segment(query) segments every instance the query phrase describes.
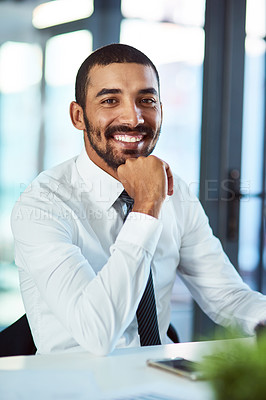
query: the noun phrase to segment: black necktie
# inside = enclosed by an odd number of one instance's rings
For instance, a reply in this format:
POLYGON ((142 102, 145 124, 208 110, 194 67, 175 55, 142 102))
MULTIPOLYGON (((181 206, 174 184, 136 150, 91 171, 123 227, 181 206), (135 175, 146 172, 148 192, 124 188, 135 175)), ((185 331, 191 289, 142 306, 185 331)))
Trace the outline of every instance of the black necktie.
MULTIPOLYGON (((137 317, 138 325, 138 334, 139 332, 141 346, 157 345, 161 344, 159 333, 157 317, 157 313, 154 292, 152 273, 151 269, 145 290, 141 299, 136 313, 137 317)), ((124 221, 133 207, 134 201, 127 193, 124 189, 119 198, 125 203, 127 207, 127 212, 124 221)))
POLYGON ((126 204, 127 210, 124 217, 124 221, 125 221, 128 215, 132 209, 134 204, 134 199, 130 197, 126 191, 124 189, 123 191, 119 197, 122 201, 123 202, 126 204))

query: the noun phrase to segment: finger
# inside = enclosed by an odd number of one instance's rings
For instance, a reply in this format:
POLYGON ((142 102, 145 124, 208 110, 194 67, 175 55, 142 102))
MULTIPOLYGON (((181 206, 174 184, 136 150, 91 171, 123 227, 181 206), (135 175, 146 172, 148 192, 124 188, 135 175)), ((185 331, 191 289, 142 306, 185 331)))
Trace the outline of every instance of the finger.
POLYGON ((170 196, 173 195, 174 190, 173 189, 174 184, 173 181, 173 175, 171 170, 168 164, 164 161, 163 161, 167 177, 168 183, 168 190, 167 194, 170 196))

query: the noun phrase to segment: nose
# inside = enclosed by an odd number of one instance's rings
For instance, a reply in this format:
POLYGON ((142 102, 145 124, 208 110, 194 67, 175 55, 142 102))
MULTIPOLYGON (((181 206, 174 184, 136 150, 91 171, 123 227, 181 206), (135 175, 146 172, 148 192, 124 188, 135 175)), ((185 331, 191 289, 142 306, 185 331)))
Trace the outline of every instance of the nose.
POLYGON ((129 102, 124 103, 119 117, 119 123, 133 127, 144 123, 144 119, 142 114, 142 110, 139 108, 135 102, 127 101, 129 102))

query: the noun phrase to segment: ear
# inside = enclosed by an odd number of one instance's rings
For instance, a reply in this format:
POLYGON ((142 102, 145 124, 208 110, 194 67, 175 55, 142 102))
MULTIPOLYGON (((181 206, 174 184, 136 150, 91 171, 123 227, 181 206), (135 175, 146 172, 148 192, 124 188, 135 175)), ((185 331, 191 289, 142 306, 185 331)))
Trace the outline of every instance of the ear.
POLYGON ((85 127, 83 112, 83 110, 82 108, 77 102, 73 101, 72 101, 70 105, 70 115, 72 123, 76 129, 83 130, 87 129, 85 127))
POLYGON ((160 102, 161 116, 161 122, 163 119, 163 107, 162 102, 160 102))

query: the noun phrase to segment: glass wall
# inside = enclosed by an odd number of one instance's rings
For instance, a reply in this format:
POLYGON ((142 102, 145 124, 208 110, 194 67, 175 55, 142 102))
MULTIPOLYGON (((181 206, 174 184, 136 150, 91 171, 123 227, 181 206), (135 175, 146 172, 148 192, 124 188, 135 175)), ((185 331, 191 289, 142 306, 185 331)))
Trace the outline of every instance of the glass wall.
POLYGON ((83 142, 83 137, 82 132, 74 129, 69 116, 69 106, 71 101, 74 100, 74 84, 77 71, 79 67, 84 60, 92 51, 92 36, 90 32, 85 29, 80 31, 54 36, 47 41, 46 49, 45 78, 45 132, 44 169, 49 168, 66 160, 72 157, 80 152, 83 142))
MULTIPOLYGON (((239 261, 240 272, 249 285, 255 289, 263 290, 266 293, 265 289, 260 281, 263 276, 260 271, 263 263, 263 253, 262 244, 265 248, 262 237, 266 233, 262 231, 263 216, 263 182, 265 134, 264 130, 265 112, 265 54, 266 46, 265 42, 266 30, 266 4, 265 0, 247 0, 245 58, 244 104, 243 121, 242 163, 241 168, 241 190, 244 195, 241 200, 240 207, 240 228, 239 261)), ((266 268, 265 261, 264 268, 266 268)))
POLYGON ((0 289, 1 299, 5 298, 12 307, 0 307, 0 325, 6 323, 15 316, 19 315, 23 309, 17 288, 18 284, 17 271, 14 264, 13 239, 10 226, 10 216, 14 203, 21 193, 37 173, 40 118, 40 86, 42 71, 42 54, 40 45, 17 42, 6 42, 0 48, 0 178, 0 289))

